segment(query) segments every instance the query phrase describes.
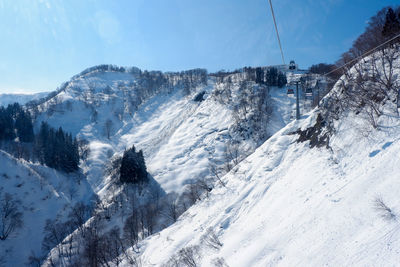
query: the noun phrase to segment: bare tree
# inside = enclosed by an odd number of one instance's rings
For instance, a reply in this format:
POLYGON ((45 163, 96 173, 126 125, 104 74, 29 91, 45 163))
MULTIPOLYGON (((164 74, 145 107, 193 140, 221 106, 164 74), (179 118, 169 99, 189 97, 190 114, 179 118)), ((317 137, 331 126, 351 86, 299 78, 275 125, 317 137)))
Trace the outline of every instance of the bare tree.
POLYGON ((198 261, 200 258, 199 247, 197 246, 191 246, 181 249, 178 253, 179 257, 179 261, 185 266, 190 267, 196 267, 200 265, 198 265, 198 261))
POLYGON ((177 221, 181 213, 181 208, 179 202, 179 200, 177 194, 175 194, 171 193, 166 196, 164 200, 163 207, 161 214, 166 218, 172 221, 173 223, 177 221))
POLYGON ((85 232, 85 237, 86 238, 82 239, 83 243, 83 251, 82 255, 85 266, 91 266, 95 267, 100 266, 102 260, 101 243, 102 245, 101 234, 102 230, 103 232, 104 226, 99 219, 95 219, 87 229, 85 232))
POLYGON ((220 241, 217 235, 213 229, 212 228, 208 228, 206 232, 202 237, 202 242, 212 249, 219 250, 223 245, 220 241))
MULTIPOLYGON (((365 115, 367 120, 373 128, 379 128, 378 119, 384 112, 384 107, 386 103, 397 103, 399 94, 398 90, 400 83, 395 74, 399 68, 395 63, 399 56, 398 49, 390 48, 384 48, 361 60, 350 69, 345 72, 344 76, 340 81, 339 85, 342 93, 338 95, 337 107, 343 110, 349 109, 358 114, 365 115)), ((394 112, 398 114, 397 105, 392 105, 394 112)))
POLYGON ((162 266, 169 267, 179 267, 183 266, 188 267, 195 267, 200 266, 198 262, 201 258, 200 252, 200 248, 197 246, 190 246, 179 250, 179 252, 175 255, 174 255, 169 259, 167 263, 162 266))
POLYGON ((147 235, 151 235, 154 233, 154 229, 156 225, 156 223, 157 217, 159 213, 158 206, 155 204, 149 203, 143 207, 143 211, 144 217, 145 227, 147 231, 147 235))
POLYGON ((216 267, 229 267, 224 259, 225 258, 220 257, 218 258, 216 258, 212 260, 213 265, 216 267))
POLYGON ((225 166, 225 171, 228 172, 235 166, 240 162, 240 152, 238 143, 232 141, 228 141, 225 146, 224 150, 225 166))
POLYGON ((84 161, 88 157, 90 152, 89 141, 88 141, 85 139, 78 139, 78 147, 79 155, 84 161))
POLYGON ((111 132, 113 127, 113 123, 111 119, 107 119, 105 123, 105 130, 107 138, 110 139, 111 132))
POLYGON ((22 227, 23 223, 22 219, 23 215, 19 210, 20 201, 14 200, 10 194, 6 193, 2 196, 0 194, 0 240, 6 240, 9 236, 9 235, 13 233, 18 229, 22 227))
POLYGON ((216 178, 220 185, 223 185, 221 186, 226 187, 226 185, 222 180, 221 173, 221 169, 219 168, 214 164, 210 163, 209 168, 210 171, 213 176, 214 177, 216 178))
MULTIPOLYGON (((63 254, 63 248, 62 243, 63 239, 67 236, 68 232, 68 231, 63 223, 59 222, 56 221, 58 220, 53 220, 48 219, 46 222, 43 233, 44 233, 44 237, 42 243, 42 250, 46 253, 52 249, 56 247, 59 258, 62 262, 64 261, 63 254)), ((53 260, 50 254, 50 258, 51 262, 53 260)))
POLYGON ((101 237, 99 247, 100 260, 103 266, 109 266, 109 262, 112 262, 115 266, 119 266, 122 261, 122 254, 124 250, 123 240, 120 237, 120 229, 116 226, 101 237))
POLYGON ((132 247, 136 245, 139 240, 139 220, 137 212, 133 212, 131 216, 129 216, 125 222, 123 230, 124 232, 124 237, 125 239, 132 247))
POLYGON ((385 204, 382 198, 383 197, 376 197, 374 201, 374 207, 380 214, 383 219, 388 220, 396 220, 396 216, 392 210, 385 204))
POLYGON ((69 216, 71 224, 83 234, 84 234, 84 224, 89 217, 90 219, 91 211, 91 210, 89 206, 84 204, 83 202, 77 202, 71 209, 69 216))
POLYGON ((190 201, 189 206, 193 205, 196 201, 201 199, 200 197, 202 192, 201 191, 199 187, 196 182, 192 182, 187 186, 187 190, 184 192, 184 196, 190 201))

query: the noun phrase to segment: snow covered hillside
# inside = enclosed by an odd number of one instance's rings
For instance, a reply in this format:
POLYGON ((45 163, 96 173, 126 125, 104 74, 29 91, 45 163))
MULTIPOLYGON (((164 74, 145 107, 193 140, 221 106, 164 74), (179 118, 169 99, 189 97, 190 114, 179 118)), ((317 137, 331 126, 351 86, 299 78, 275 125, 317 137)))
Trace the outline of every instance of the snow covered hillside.
MULTIPOLYGON (((118 71, 107 69, 99 70, 95 67, 76 76, 63 86, 61 90, 45 101, 40 102, 32 108, 37 117, 37 124, 44 120, 56 128, 60 127, 87 141, 89 149, 88 158, 83 162, 82 167, 95 191, 102 195, 104 189, 109 181, 104 172, 111 159, 133 145, 144 151, 146 164, 150 173, 166 192, 183 192, 185 185, 197 179, 210 175, 209 168, 210 164, 224 165, 228 140, 239 144, 242 157, 251 153, 262 142, 293 119, 294 98, 287 98, 285 90, 273 87, 270 92, 271 98, 262 100, 269 103, 261 103, 260 107, 267 105, 272 112, 269 118, 257 118, 263 122, 257 122, 258 131, 246 122, 239 125, 240 117, 234 118, 234 106, 241 98, 242 91, 249 90, 261 91, 266 90, 252 83, 249 88, 241 89, 239 84, 247 79, 243 74, 231 75, 229 85, 226 80, 217 82, 214 77, 204 76, 201 70, 191 76, 189 84, 184 79, 189 72, 177 73, 143 72, 135 68, 118 71), (258 134, 264 136, 252 138, 247 136, 258 134)), ((253 103, 249 102, 246 112, 251 112, 253 103)), ((255 93, 246 93, 252 97, 255 93)))
MULTIPOLYGON (((157 232, 174 223, 179 216, 198 199, 203 199, 202 194, 211 190, 217 180, 250 154, 267 139, 294 119, 295 97, 286 95, 286 89, 273 86, 268 87, 258 79, 254 69, 228 74, 208 75, 206 71, 197 69, 176 73, 147 72, 134 68, 124 68, 107 65, 101 65, 86 70, 75 76, 45 98, 28 102, 27 107, 34 117, 36 132, 43 121, 55 128, 61 127, 79 138, 81 159, 80 166, 92 189, 100 199, 88 222, 83 221, 68 233, 61 231, 72 224, 61 219, 52 224, 53 234, 48 237, 44 243, 52 253, 35 258, 39 263, 46 258, 45 264, 83 263, 94 259, 87 258, 84 247, 90 248, 92 240, 87 238, 86 232, 95 229, 96 233, 93 240, 115 240, 115 227, 125 235, 123 243, 130 242, 126 237, 128 220, 141 220, 139 229, 134 230, 135 242, 157 232), (124 151, 133 146, 144 151, 144 156, 151 183, 143 186, 125 185, 119 182, 118 163, 124 151), (47 245, 50 237, 58 241, 47 245)), ((302 96, 301 106, 302 112, 311 108, 311 101, 306 99, 302 96)), ((113 253, 103 256, 102 262, 115 257, 113 253)), ((78 201, 83 197, 77 196, 73 201, 78 201)), ((44 225, 38 225, 41 232, 44 225)))
MULTIPOLYGON (((253 151, 269 137, 282 128, 294 118, 295 97, 287 97, 285 88, 269 87, 252 81, 248 73, 242 72, 215 77, 201 70, 194 70, 177 73, 143 72, 135 68, 127 69, 104 65, 89 69, 74 77, 44 99, 30 102, 27 106, 34 115, 37 128, 43 120, 56 128, 61 127, 77 136, 84 145, 83 159, 81 163, 81 167, 93 189, 102 200, 92 218, 84 227, 89 230, 99 222, 107 224, 99 232, 106 235, 114 226, 126 232, 126 217, 129 212, 144 214, 155 205, 155 221, 149 226, 143 225, 141 229, 141 238, 158 231, 175 222, 177 217, 198 199, 204 191, 211 190, 216 178, 224 174, 253 151), (143 150, 148 171, 152 177, 152 185, 140 189, 119 184, 116 165, 123 152, 133 145, 143 150)), ((82 259, 71 258, 67 246, 70 240, 77 240, 84 235, 84 231, 75 231, 73 235, 66 238, 61 246, 54 247, 45 264, 68 262, 82 262, 82 259)), ((303 100, 301 109, 310 109, 310 101, 303 100)), ((74 253, 77 255, 85 252, 77 248, 74 253)))
POLYGON ((305 115, 298 121, 294 121, 275 134, 253 153, 223 177, 224 186, 218 185, 207 197, 198 202, 182 215, 176 223, 142 242, 139 251, 128 251, 133 255, 140 255, 142 266, 372 266, 396 266, 400 257, 400 229, 398 221, 400 214, 400 205, 398 200, 400 169, 400 120, 396 102, 398 86, 383 86, 399 84, 400 65, 398 60, 393 64, 381 64, 387 59, 378 53, 361 61, 337 83, 333 91, 325 98, 321 109, 316 109, 305 115), (390 80, 378 79, 384 71, 390 80))
POLYGON ((82 175, 76 174, 65 175, 53 169, 14 158, 4 151, 0 150, 0 201, 1 227, 5 226, 9 226, 15 223, 7 219, 7 206, 11 207, 22 215, 21 219, 22 225, 11 232, 6 239, 0 241, 0 265, 11 266, 22 266, 28 263, 28 258, 32 256, 40 258, 43 254, 48 252, 46 249, 42 250, 42 242, 45 235, 44 230, 47 220, 65 220, 71 207, 79 201, 83 203, 88 204, 95 196, 90 186, 82 175), (7 203, 5 199, 12 199, 7 203))
POLYGON ((340 126, 341 135, 337 135, 332 141, 332 152, 324 148, 310 149, 307 142, 297 143, 298 136, 293 134, 299 127, 304 128, 314 125, 316 114, 312 114, 304 121, 294 122, 273 137, 224 178, 227 187, 216 188, 208 199, 197 204, 186 212, 177 223, 144 242, 142 259, 145 267, 151 264, 158 266, 173 258, 179 259, 178 251, 191 246, 200 246, 198 257, 203 266, 210 266, 212 262, 222 258, 228 266, 259 266, 280 265, 284 266, 305 265, 311 266, 332 265, 361 265, 373 262, 391 266, 396 263, 400 255, 399 228, 397 220, 385 220, 385 211, 376 209, 376 202, 380 197, 393 211, 396 217, 399 213, 399 204, 397 200, 397 193, 400 187, 397 182, 400 170, 400 160, 397 156, 400 147, 399 132, 379 134, 370 138, 363 138, 361 133, 351 128, 353 122, 351 118, 340 126), (215 233, 222 245, 216 249, 202 240, 209 236, 209 228, 215 233), (356 136, 358 143, 347 135, 356 136))

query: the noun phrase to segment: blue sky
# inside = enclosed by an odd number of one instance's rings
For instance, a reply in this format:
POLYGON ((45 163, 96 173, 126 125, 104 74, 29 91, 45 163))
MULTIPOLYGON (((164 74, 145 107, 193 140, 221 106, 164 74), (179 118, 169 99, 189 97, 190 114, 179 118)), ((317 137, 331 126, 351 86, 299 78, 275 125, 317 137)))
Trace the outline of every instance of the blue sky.
MULTIPOLYGON (((105 63, 126 66, 136 66, 142 69, 170 71, 201 67, 213 71, 224 69, 231 70, 245 66, 273 65, 282 63, 267 0, 98 0, 0 0, 0 93, 52 91, 63 82, 88 67, 105 63)), ((356 37, 364 30, 367 20, 384 6, 396 5, 399 1, 383 0, 273 0, 276 16, 286 60, 294 59, 303 69, 313 64, 323 62, 332 63, 349 48, 356 37)))

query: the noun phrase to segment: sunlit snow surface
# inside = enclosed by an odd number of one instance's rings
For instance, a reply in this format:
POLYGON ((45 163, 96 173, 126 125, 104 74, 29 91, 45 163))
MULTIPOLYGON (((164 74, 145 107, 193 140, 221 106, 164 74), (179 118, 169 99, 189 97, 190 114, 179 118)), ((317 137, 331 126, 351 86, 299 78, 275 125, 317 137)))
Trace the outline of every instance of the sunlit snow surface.
MULTIPOLYGON (((400 234, 397 220, 385 220, 375 208, 375 199, 380 197, 400 217, 400 208, 398 203, 400 160, 398 156, 400 130, 397 114, 386 114, 380 123, 388 126, 379 131, 368 129, 360 118, 351 113, 345 114, 335 124, 336 131, 330 141, 331 149, 321 148, 309 149, 308 142, 297 143, 298 135, 292 133, 314 125, 318 110, 302 115, 301 120, 292 122, 295 99, 287 96, 285 90, 273 88, 270 92, 275 109, 268 127, 272 137, 224 177, 226 188, 218 184, 208 198, 198 202, 179 218, 178 222, 140 243, 141 260, 145 266, 159 266, 166 262, 181 249, 193 245, 200 245, 201 266, 212 266, 216 258, 223 258, 228 266, 316 266, 371 265, 396 265, 400 256, 400 234), (209 228, 213 229, 223 244, 219 250, 211 249, 200 240, 209 228)), ((210 161, 222 160, 225 142, 230 138, 228 129, 233 123, 230 109, 210 97, 214 85, 211 79, 207 88, 198 88, 191 96, 184 96, 178 90, 153 96, 145 102, 134 112, 129 111, 123 91, 118 90, 118 84, 132 82, 136 78, 125 73, 105 73, 73 82, 61 96, 63 101, 72 100, 72 107, 55 111, 51 114, 42 114, 40 119, 46 120, 55 127, 60 126, 90 141, 91 152, 88 161, 81 165, 93 187, 101 196, 106 196, 108 179, 104 174, 105 164, 133 144, 144 151, 146 163, 150 173, 166 192, 183 190, 183 185, 197 178, 208 174, 210 161), (86 106, 79 93, 74 88, 84 88, 89 81, 97 83, 96 90, 101 90, 108 84, 114 92, 110 95, 102 95, 101 91, 95 91, 98 100, 94 105, 98 115, 96 121, 92 121, 93 110, 86 106), (115 128, 109 141, 104 134, 104 123, 110 118, 115 128), (192 102, 194 94, 203 90, 207 91, 204 102, 192 102)), ((302 110, 307 110, 307 106, 302 105, 302 110)))
MULTIPOLYGON (((183 248, 198 246, 200 254, 196 256, 199 266, 214 266, 216 261, 223 262, 228 266, 397 266, 400 258, 400 228, 398 220, 400 213, 400 205, 398 199, 400 171, 400 120, 395 110, 386 108, 379 120, 380 130, 373 129, 363 117, 350 112, 343 112, 339 120, 335 121, 335 131, 330 141, 330 148, 309 148, 309 142, 297 143, 298 135, 293 133, 300 129, 304 130, 314 125, 319 111, 318 109, 302 116, 301 120, 292 122, 274 135, 229 173, 223 177, 226 187, 220 185, 212 191, 209 197, 197 203, 181 216, 178 222, 142 242, 140 249, 141 260, 144 266, 161 266, 171 259, 180 257, 176 254, 183 248), (208 229, 212 229, 216 234, 223 245, 218 249, 213 249, 202 240, 208 229), (383 211, 376 208, 376 202, 378 198, 382 199, 394 216, 390 219, 384 216, 383 211)), ((287 121, 288 115, 283 115, 280 121, 287 121)), ((275 116, 275 122, 279 121, 279 116, 275 116)))
POLYGON ((210 266, 213 259, 222 257, 229 266, 268 266, 272 265, 289 266, 339 266, 376 264, 387 266, 397 265, 400 254, 400 228, 397 220, 386 221, 375 208, 374 200, 379 196, 400 217, 400 207, 398 202, 400 163, 398 153, 400 149, 398 120, 389 131, 375 132, 365 139, 355 126, 354 117, 345 118, 338 126, 338 133, 331 142, 333 152, 324 148, 316 149, 308 149, 308 143, 296 143, 297 135, 288 134, 300 128, 305 128, 312 125, 315 120, 315 113, 311 113, 307 119, 292 123, 276 134, 224 178, 227 186, 214 189, 209 199, 200 202, 187 211, 178 222, 143 243, 143 260, 146 266, 163 264, 180 249, 193 245, 201 245, 202 266, 210 266), (201 237, 210 226, 215 231, 224 245, 217 251, 202 245, 201 237), (380 150, 372 158, 369 153, 380 150))

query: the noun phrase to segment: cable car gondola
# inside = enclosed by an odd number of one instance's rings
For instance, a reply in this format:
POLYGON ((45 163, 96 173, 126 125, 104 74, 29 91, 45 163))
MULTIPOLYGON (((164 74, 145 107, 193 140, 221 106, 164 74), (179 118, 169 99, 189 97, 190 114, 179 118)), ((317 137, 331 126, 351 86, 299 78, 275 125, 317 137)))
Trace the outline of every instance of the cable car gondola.
POLYGON ((287 91, 287 95, 294 95, 294 90, 292 88, 288 88, 287 91))
POLYGON ((289 70, 296 70, 296 65, 294 60, 291 60, 289 64, 289 70))

